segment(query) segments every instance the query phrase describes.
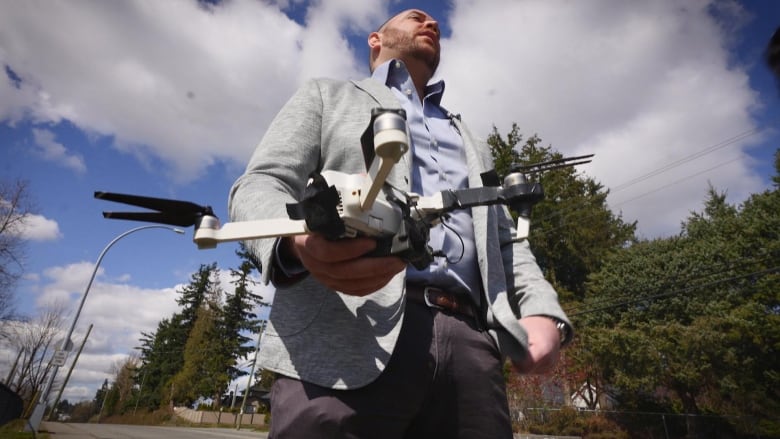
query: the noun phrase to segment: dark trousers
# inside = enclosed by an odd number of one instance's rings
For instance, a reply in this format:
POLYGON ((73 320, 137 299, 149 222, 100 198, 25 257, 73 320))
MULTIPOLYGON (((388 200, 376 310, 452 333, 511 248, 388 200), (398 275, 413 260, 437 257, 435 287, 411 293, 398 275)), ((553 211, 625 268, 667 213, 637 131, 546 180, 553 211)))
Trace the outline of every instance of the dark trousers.
POLYGON ((360 438, 365 439, 459 438, 466 439, 511 439, 512 435, 501 358, 493 341, 487 332, 479 330, 472 318, 428 307, 420 303, 409 301, 396 348, 385 370, 376 381, 362 388, 351 390, 335 390, 280 376, 272 387, 270 439, 360 438))

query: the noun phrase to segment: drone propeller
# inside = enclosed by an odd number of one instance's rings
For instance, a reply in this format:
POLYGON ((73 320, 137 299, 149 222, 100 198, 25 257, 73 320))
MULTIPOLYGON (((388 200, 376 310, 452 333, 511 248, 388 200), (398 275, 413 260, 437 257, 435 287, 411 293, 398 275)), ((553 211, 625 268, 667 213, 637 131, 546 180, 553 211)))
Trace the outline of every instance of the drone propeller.
POLYGON ((186 227, 193 225, 203 216, 214 216, 211 206, 202 206, 194 203, 183 201, 114 193, 97 191, 93 194, 95 198, 147 208, 157 212, 103 212, 104 218, 151 222, 186 227))

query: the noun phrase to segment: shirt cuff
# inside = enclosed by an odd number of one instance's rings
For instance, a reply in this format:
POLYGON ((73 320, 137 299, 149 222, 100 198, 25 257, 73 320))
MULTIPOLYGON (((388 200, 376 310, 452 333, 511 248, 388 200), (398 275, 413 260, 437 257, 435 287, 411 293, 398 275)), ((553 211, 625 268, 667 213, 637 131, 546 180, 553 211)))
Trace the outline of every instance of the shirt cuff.
POLYGON ((295 278, 307 272, 306 268, 299 261, 283 257, 280 250, 280 244, 283 238, 277 238, 274 244, 274 259, 276 267, 287 278, 295 278))

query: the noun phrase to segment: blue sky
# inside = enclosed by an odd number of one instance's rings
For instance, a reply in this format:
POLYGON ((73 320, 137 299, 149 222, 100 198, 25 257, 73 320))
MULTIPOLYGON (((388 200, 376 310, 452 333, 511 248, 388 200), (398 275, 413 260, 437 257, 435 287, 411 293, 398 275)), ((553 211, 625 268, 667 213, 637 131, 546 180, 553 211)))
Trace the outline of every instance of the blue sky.
MULTIPOLYGON (((367 75, 365 36, 393 12, 416 6, 439 18, 443 33, 440 77, 448 83, 443 104, 462 115, 477 136, 486 137, 494 123, 504 134, 516 121, 525 135, 537 134, 564 154, 596 153, 595 161, 581 170, 611 188, 610 205, 628 221, 638 220, 641 237, 673 235, 690 211, 699 210, 709 184, 726 193, 734 204, 770 186, 773 154, 777 148, 780 91, 761 59, 766 42, 780 23, 780 3, 773 1, 656 0, 650 2, 529 0, 392 2, 384 0, 314 2, 235 0, 204 7, 194 1, 142 2, 98 2, 80 0, 5 2, 0 17, 0 179, 25 179, 38 210, 25 233, 27 244, 26 276, 17 289, 18 310, 31 315, 56 299, 75 307, 101 250, 115 236, 142 223, 103 220, 102 210, 126 210, 124 205, 92 199, 95 190, 180 199, 211 205, 225 222, 228 192, 275 113, 301 82, 311 77, 359 78, 367 75)), ((236 264, 234 243, 199 252, 191 242, 192 229, 184 236, 157 229, 138 232, 117 243, 106 256, 76 330, 76 341, 91 322, 96 325, 64 397, 72 399, 91 398, 113 364, 130 353, 139 336, 175 310, 175 291, 202 264, 217 262, 225 271, 236 264)), ((10 362, 8 352, 0 349, 0 373, 10 362)))

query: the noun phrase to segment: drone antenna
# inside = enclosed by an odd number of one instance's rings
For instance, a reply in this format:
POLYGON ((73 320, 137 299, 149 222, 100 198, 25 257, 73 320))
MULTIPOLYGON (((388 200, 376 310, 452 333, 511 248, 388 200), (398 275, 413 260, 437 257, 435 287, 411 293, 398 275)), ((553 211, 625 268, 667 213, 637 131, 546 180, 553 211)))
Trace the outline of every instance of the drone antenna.
POLYGON ((555 169, 574 166, 582 164, 590 163, 594 154, 585 155, 558 159, 527 165, 523 165, 512 168, 510 172, 533 173, 535 174, 555 169))

